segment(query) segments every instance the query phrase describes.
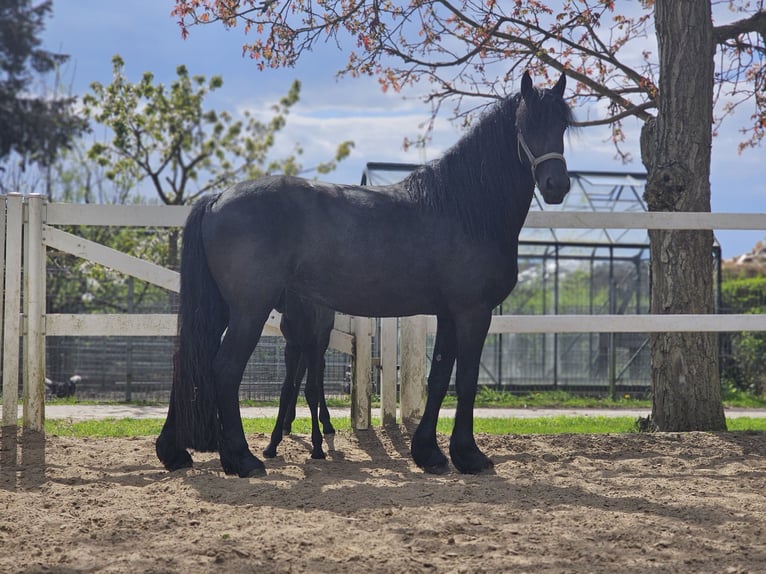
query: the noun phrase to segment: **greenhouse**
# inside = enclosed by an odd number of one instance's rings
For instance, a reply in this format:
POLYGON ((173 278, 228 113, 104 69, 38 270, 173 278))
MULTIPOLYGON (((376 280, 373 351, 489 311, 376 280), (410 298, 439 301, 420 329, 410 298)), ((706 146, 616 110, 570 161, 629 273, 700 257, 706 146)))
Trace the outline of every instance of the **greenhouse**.
MULTIPOLYGON (((524 228, 520 234, 519 255, 519 282, 507 300, 495 311, 499 314, 647 314, 649 306, 649 240, 646 230, 599 229, 544 229, 524 228)), ((605 395, 642 395, 648 392, 650 384, 650 352, 648 335, 632 333, 522 334, 490 334, 485 345, 479 383, 501 390, 520 392, 539 390, 564 390, 605 395)), ((643 197, 646 175, 641 173, 588 172, 570 171, 572 188, 561 205, 545 205, 536 193, 530 211, 642 212, 647 210, 643 197)), ((417 166, 413 164, 368 163, 362 178, 362 185, 386 185, 400 180, 417 166)))

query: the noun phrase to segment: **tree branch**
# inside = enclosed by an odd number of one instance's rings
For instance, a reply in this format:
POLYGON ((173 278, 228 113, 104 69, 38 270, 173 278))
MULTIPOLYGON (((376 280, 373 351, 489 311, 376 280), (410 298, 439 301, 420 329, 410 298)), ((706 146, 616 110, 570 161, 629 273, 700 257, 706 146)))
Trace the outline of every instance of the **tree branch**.
POLYGON ((730 40, 736 40, 741 34, 758 33, 766 43, 766 10, 761 10, 746 19, 740 20, 731 24, 713 27, 713 32, 714 42, 719 45, 724 44, 730 40))
POLYGON ((635 116, 639 117, 646 115, 651 118, 652 116, 646 112, 646 110, 656 108, 658 104, 653 100, 649 100, 647 101, 624 110, 618 114, 610 116, 604 119, 580 122, 573 122, 572 125, 579 128, 606 125, 608 125, 630 116, 635 116))

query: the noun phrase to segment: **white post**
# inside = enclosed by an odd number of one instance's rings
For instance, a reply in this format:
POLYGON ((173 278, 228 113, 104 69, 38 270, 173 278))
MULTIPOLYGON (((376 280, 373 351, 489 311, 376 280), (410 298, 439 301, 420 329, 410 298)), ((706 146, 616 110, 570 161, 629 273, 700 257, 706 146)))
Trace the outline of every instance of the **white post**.
POLYGON ((5 262, 4 322, 3 327, 3 413, 2 422, 3 426, 16 426, 18 418, 18 392, 19 380, 21 321, 21 303, 23 198, 21 194, 14 193, 7 196, 7 211, 2 216, 7 216, 5 234, 6 257, 5 262))
POLYGON ((25 306, 26 326, 24 384, 23 426, 34 431, 44 432, 45 358, 45 339, 44 330, 46 266, 45 247, 42 233, 44 202, 44 196, 36 194, 29 196, 27 204, 27 218, 25 250, 25 306))
POLYGON ((426 379, 426 316, 405 317, 400 320, 401 332, 400 346, 401 356, 401 413, 402 423, 409 426, 418 424, 425 408, 426 379))
POLYGON ((371 420, 371 319, 364 317, 354 317, 354 354, 353 359, 354 369, 351 391, 351 425, 354 430, 366 430, 370 428, 371 420))
POLYGON ((381 318, 380 337, 380 367, 381 371, 380 382, 380 410, 381 422, 383 426, 395 425, 397 421, 397 334, 397 317, 381 318))

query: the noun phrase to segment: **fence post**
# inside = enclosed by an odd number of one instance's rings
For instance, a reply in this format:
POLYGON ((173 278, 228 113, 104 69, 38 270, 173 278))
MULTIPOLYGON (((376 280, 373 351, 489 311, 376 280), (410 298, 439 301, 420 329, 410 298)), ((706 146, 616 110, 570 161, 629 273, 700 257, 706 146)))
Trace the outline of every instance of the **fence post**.
POLYGON ((397 318, 393 317, 381 318, 380 327, 380 367, 381 371, 380 382, 380 405, 381 422, 383 426, 395 425, 397 421, 397 334, 397 318))
POLYGON ((402 423, 409 426, 418 424, 425 408, 426 376, 426 367, 425 363, 426 351, 426 316, 419 315, 411 317, 405 317, 400 320, 401 330, 400 348, 401 352, 401 413, 402 423))
POLYGON ((351 391, 351 425, 354 430, 366 430, 370 428, 371 414, 371 319, 366 317, 354 317, 354 355, 353 359, 354 369, 351 391))
POLYGON ((7 207, 3 216, 7 215, 5 231, 5 273, 3 340, 3 413, 2 422, 3 426, 16 426, 18 418, 18 400, 21 324, 21 301, 23 196, 17 193, 10 193, 7 198, 7 207))
POLYGON ((45 273, 46 257, 46 248, 43 242, 42 228, 43 224, 44 196, 37 194, 28 196, 27 207, 26 247, 24 260, 25 290, 25 312, 26 324, 24 385, 23 426, 34 431, 44 432, 45 364, 45 341, 44 326, 46 279, 45 273))
MULTIPOLYGON (((0 292, 4 293, 6 266, 5 267, 6 235, 6 224, 7 220, 6 213, 7 209, 6 200, 7 195, 3 194, 0 197, 0 272, 2 272, 2 278, 0 278, 0 292)), ((4 296, 0 296, 0 347, 1 349, 3 338, 3 329, 5 313, 5 309, 4 296)), ((2 383, 0 380, 0 387, 2 387, 2 383)))

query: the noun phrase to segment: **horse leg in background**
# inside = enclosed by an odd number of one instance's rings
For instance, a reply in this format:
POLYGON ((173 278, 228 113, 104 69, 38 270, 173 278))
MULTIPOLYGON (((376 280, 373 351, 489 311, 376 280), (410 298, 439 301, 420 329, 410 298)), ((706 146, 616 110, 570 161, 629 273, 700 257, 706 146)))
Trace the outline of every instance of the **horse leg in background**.
POLYGON ((335 318, 334 310, 315 303, 292 292, 286 291, 282 303, 282 319, 280 327, 286 342, 285 355, 287 374, 280 400, 280 410, 270 443, 264 452, 264 456, 276 456, 276 449, 282 437, 278 435, 280 428, 285 435, 291 431, 291 424, 295 417, 295 407, 303 375, 308 371, 307 383, 305 391, 312 418, 312 458, 326 458, 322 448, 322 436, 319 431, 320 419, 330 450, 334 450, 334 436, 335 430, 331 422, 324 395, 324 356, 329 344, 335 318), (319 408, 319 417, 317 420, 317 408, 319 408), (290 396, 290 389, 294 394, 290 396))
MULTIPOLYGON (((307 367, 305 359, 305 355, 301 354, 296 373, 291 377, 294 382, 291 388, 293 393, 288 403, 282 426, 282 435, 288 435, 291 433, 291 426, 296 417, 296 407, 302 381, 307 371, 307 367)), ((329 450, 334 450, 334 438, 335 430, 330 418, 329 410, 327 406, 324 390, 324 375, 322 375, 319 380, 320 387, 319 392, 319 419, 322 425, 322 431, 328 444, 329 450)), ((324 374, 325 362, 323 356, 322 361, 322 372, 324 374)), ((280 395, 280 404, 283 399, 280 395)), ((289 369, 288 370, 288 376, 290 376, 289 369)))
POLYGON ((307 379, 305 389, 305 394, 311 416, 311 434, 312 446, 311 459, 325 459, 326 455, 322 447, 323 438, 319 428, 319 418, 318 414, 320 394, 323 387, 324 358, 323 357, 324 351, 313 346, 305 351, 307 356, 308 370, 307 379))
POLYGON ((232 309, 229 324, 213 363, 213 372, 216 388, 216 399, 221 429, 219 451, 222 466, 226 474, 236 474, 243 478, 265 474, 265 467, 262 462, 250 452, 244 434, 239 404, 239 387, 247 363, 260 338, 264 326, 271 310, 271 306, 257 314, 249 314, 242 310, 232 309))
POLYGON ((492 467, 493 463, 476 445, 473 433, 473 410, 477 389, 481 355, 491 320, 491 309, 478 308, 456 317, 457 365, 456 378, 457 404, 449 451, 453 465, 462 473, 477 474, 492 467))
POLYGON ((448 471, 448 463, 447 459, 438 446, 436 438, 436 430, 440 407, 447 392, 455 361, 457 348, 454 321, 449 317, 441 315, 437 317, 437 330, 427 388, 427 400, 424 413, 413 436, 411 444, 411 453, 416 464, 427 472, 437 474, 442 474, 448 471))
POLYGON ((328 407, 327 408, 324 385, 325 360, 324 355, 325 351, 321 351, 320 360, 320 375, 318 380, 319 390, 319 419, 322 424, 322 431, 329 451, 335 451, 334 445, 335 430, 332 424, 328 407))
MULTIPOLYGON (((306 370, 305 356, 300 347, 288 335, 284 352, 286 369, 286 375, 281 389, 277 419, 268 446, 263 450, 263 455, 268 458, 274 458, 277 454, 277 449, 282 440, 284 434, 290 434, 291 424, 295 417, 295 409, 301 381, 306 370)), ((289 334, 288 330, 283 331, 289 334)))
POLYGON ((329 411, 327 406, 324 387, 325 361, 326 352, 329 347, 335 320, 335 311, 327 307, 314 304, 315 340, 315 349, 316 355, 315 362, 309 365, 316 368, 319 404, 319 419, 322 424, 322 429, 330 451, 334 451, 335 428, 332 424, 329 411))
MULTIPOLYGON (((287 372, 286 377, 290 377, 292 381, 291 390, 291 394, 287 401, 287 407, 282 427, 282 435, 290 435, 292 428, 292 424, 296 417, 296 413, 297 401, 300 394, 300 387, 307 370, 306 358, 302 351, 299 347, 289 350, 297 357, 297 361, 293 358, 288 358, 288 345, 285 349, 285 359, 287 372)), ((282 399, 280 398, 280 404, 282 399)))

